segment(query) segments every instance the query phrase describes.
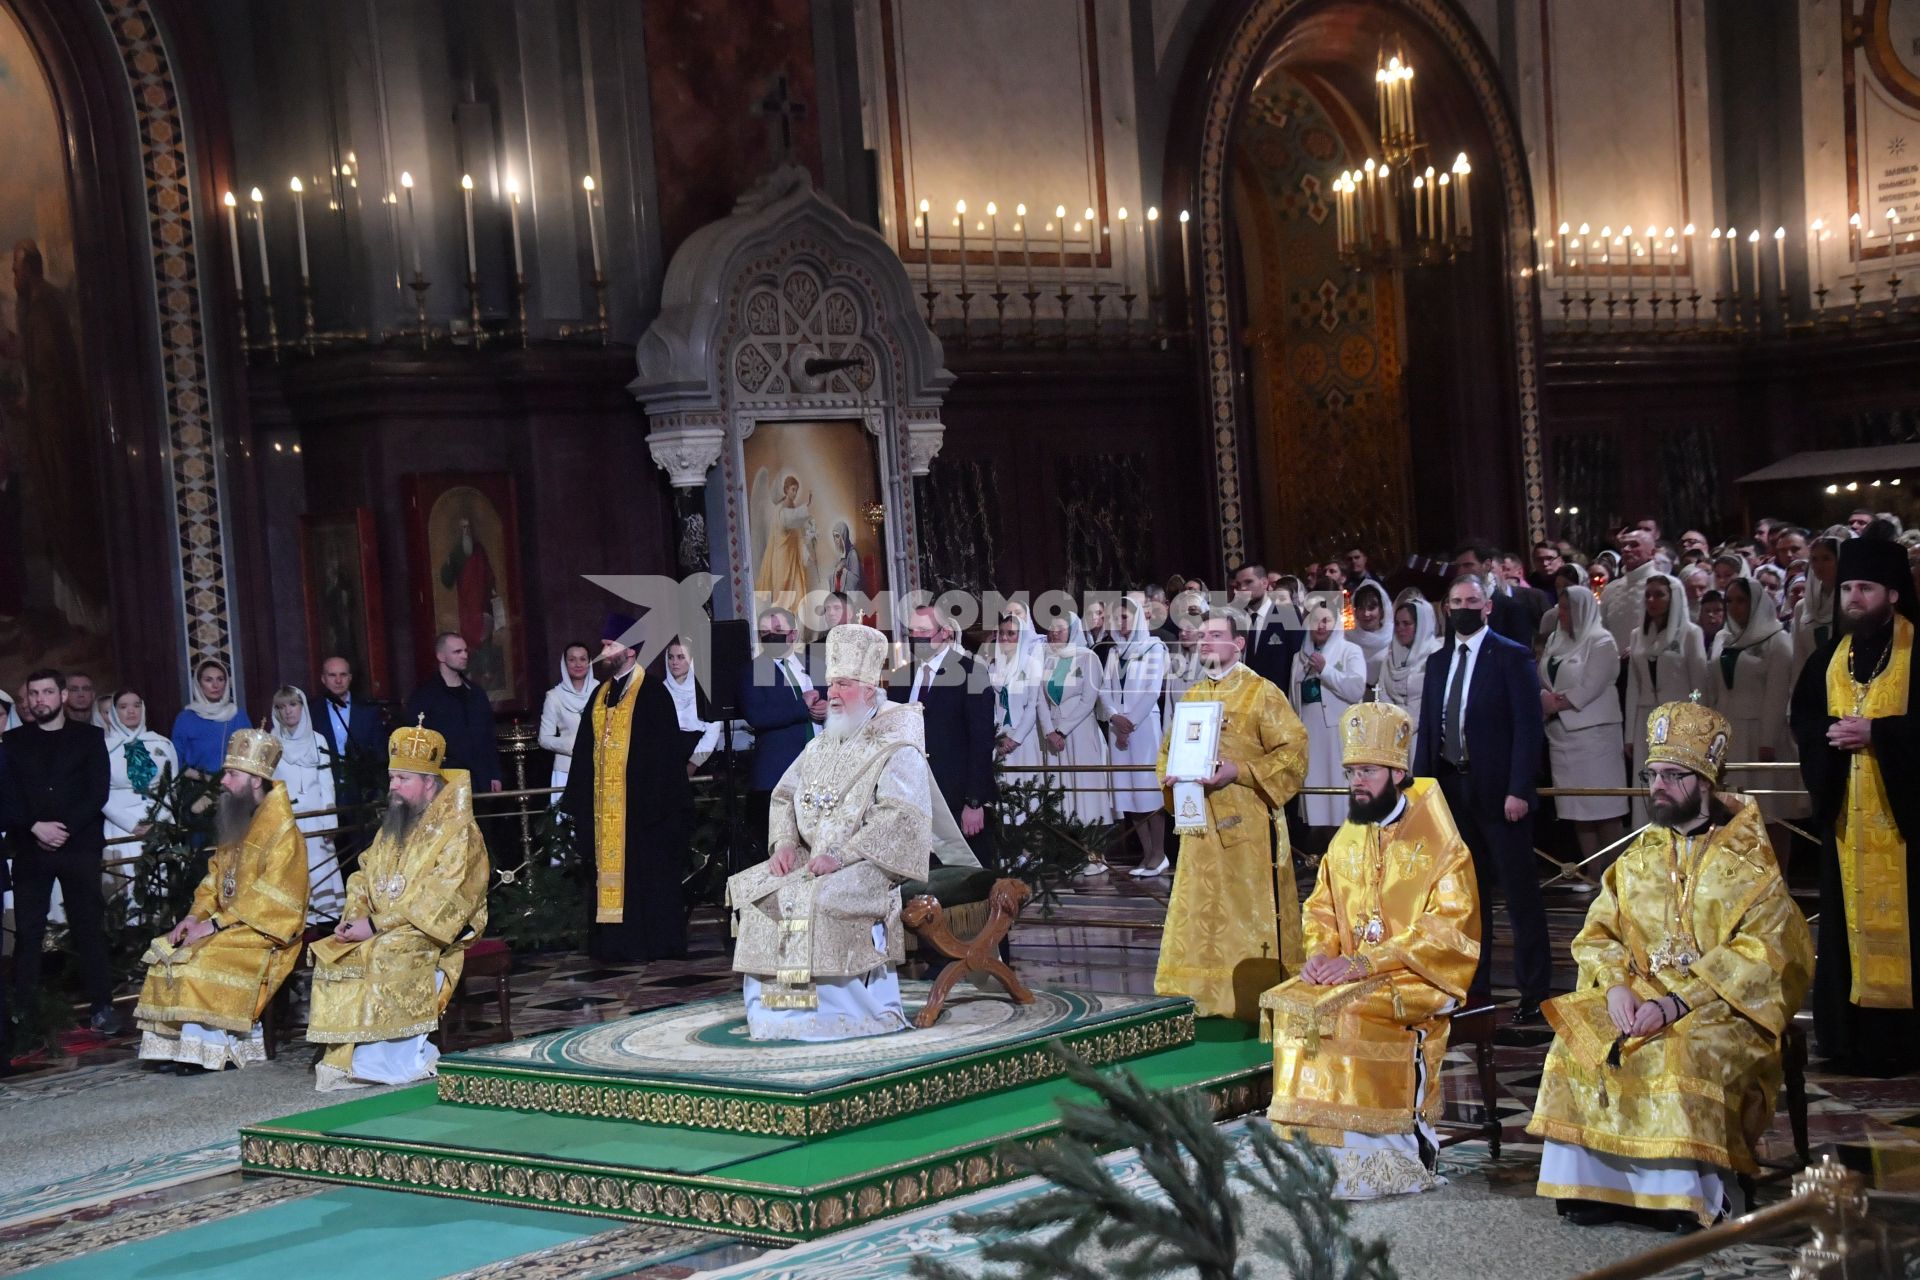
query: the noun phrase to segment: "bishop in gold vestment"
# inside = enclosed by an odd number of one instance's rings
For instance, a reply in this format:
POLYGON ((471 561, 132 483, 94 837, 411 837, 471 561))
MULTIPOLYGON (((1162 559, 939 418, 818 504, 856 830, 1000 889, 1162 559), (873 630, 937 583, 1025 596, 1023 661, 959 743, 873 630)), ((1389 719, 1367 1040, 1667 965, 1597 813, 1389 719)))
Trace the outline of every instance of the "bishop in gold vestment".
POLYGON ((1572 948, 1579 972, 1576 990, 1543 1006, 1555 1032, 1528 1132, 1545 1140, 1538 1194, 1558 1200, 1561 1214, 1582 1226, 1632 1217, 1665 1226, 1712 1223, 1727 1210, 1731 1173, 1756 1173, 1753 1145, 1771 1122, 1781 1078, 1780 1040, 1811 983, 1813 952, 1807 922, 1784 885, 1758 806, 1748 798, 1712 790, 1729 755, 1731 730, 1723 715, 1692 702, 1656 707, 1648 721, 1649 824, 1607 872, 1572 948))
POLYGON ((1339 1174, 1335 1195, 1353 1199, 1426 1190, 1440 1183, 1434 1172, 1438 1141, 1431 1126, 1442 1108, 1441 1064, 1446 1052, 1449 1011, 1459 1006, 1474 975, 1480 951, 1480 914, 1471 856, 1434 779, 1414 779, 1408 770, 1415 727, 1406 711, 1389 703, 1359 703, 1341 717, 1342 757, 1350 790, 1348 816, 1331 843, 1303 912, 1307 960, 1302 973, 1261 997, 1262 1016, 1275 1044, 1274 1097, 1268 1114, 1283 1129, 1300 1131, 1332 1151, 1339 1174))
POLYGON ((1157 772, 1182 841, 1155 977, 1157 994, 1192 996, 1201 1015, 1256 1020, 1260 994, 1300 967, 1303 957, 1297 891, 1282 809, 1303 785, 1307 764, 1307 731, 1280 689, 1239 662, 1245 643, 1243 622, 1229 612, 1206 619, 1199 649, 1204 677, 1184 694, 1181 702, 1218 701, 1224 705, 1216 773, 1202 782, 1203 799, 1166 779, 1166 743, 1162 744, 1157 772))
POLYGON ((922 709, 918 704, 889 702, 880 687, 889 650, 886 634, 860 624, 841 624, 827 639, 828 715, 822 733, 807 744, 772 792, 769 828, 770 859, 731 878, 727 890, 739 934, 733 966, 742 977, 749 1035, 756 1040, 830 1041, 906 1030, 895 966, 905 960, 899 884, 928 876, 937 795, 926 763, 922 709))
POLYGON ((263 1061, 266 1056, 259 1019, 297 962, 307 910, 308 878, 305 848, 285 786, 271 780, 282 749, 272 732, 245 729, 230 738, 220 782, 219 839, 188 914, 165 936, 154 940, 145 958, 148 968, 134 1016, 143 1034, 139 1057, 175 1071, 213 1070, 263 1061))
POLYGON ((395 730, 389 742, 390 797, 387 818, 346 885, 346 907, 334 935, 311 944, 316 962, 308 1039, 329 1046, 316 1069, 316 1087, 323 1091, 419 1080, 435 1074, 438 1052, 426 1039, 457 987, 466 950, 484 931, 490 870, 483 840, 475 823, 469 773, 444 768, 445 739, 422 726, 395 730))

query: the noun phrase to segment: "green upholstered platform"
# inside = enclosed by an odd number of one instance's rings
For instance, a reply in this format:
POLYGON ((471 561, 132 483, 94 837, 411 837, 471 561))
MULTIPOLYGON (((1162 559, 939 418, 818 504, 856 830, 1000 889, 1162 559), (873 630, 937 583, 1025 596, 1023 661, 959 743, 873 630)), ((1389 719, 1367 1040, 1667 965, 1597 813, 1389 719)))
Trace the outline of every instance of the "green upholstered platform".
MULTIPOLYGON (((804 1240, 1022 1176, 1008 1154, 1058 1131, 1058 1101, 1084 1093, 1049 1069, 1020 1080, 1001 1072, 985 1088, 941 1088, 943 1077, 971 1078, 984 1063, 1015 1061, 1014 1054, 1045 1053, 1044 1042, 977 1045, 975 1062, 907 1054, 891 1070, 813 1075, 801 1098, 833 1091, 842 1100, 897 1087, 904 1071, 924 1082, 913 1106, 826 1131, 758 1132, 647 1121, 622 1108, 617 1117, 444 1101, 434 1084, 351 1101, 242 1130, 242 1163, 246 1171, 709 1229, 758 1239, 804 1240)), ((1093 1024, 1111 1030, 1179 1021, 1187 1033, 1175 1044, 1112 1057, 1155 1087, 1205 1090, 1222 1118, 1264 1107, 1271 1084, 1271 1055, 1248 1024, 1193 1017, 1190 1003, 1144 1000, 1123 1012, 1111 1007, 1093 1024)), ((647 1074, 643 1079, 675 1096, 693 1096, 694 1082, 647 1074)), ((529 1058, 519 1068, 533 1085, 542 1066, 529 1058)), ((701 1077, 698 1089, 732 1088, 701 1077)), ((616 1080, 594 1088, 643 1087, 616 1080)), ((471 1063, 492 1055, 452 1055, 471 1063)), ((824 1102, 778 1103, 810 1109, 824 1102)))
MULTIPOLYGON (((1193 1005, 1184 998, 1097 994, 1042 987, 1031 1005, 1014 1004, 1003 994, 968 990, 952 998, 934 1028, 830 1043, 750 1041, 741 1000, 736 996, 658 1010, 620 1020, 451 1055, 441 1059, 438 1089, 442 1102, 763 1135, 810 1139, 1058 1076, 1063 1066, 1047 1045, 1058 1040, 1095 1064, 1126 1060, 1193 1040, 1193 1005)), ((909 1016, 925 1001, 927 983, 902 984, 909 1016)))

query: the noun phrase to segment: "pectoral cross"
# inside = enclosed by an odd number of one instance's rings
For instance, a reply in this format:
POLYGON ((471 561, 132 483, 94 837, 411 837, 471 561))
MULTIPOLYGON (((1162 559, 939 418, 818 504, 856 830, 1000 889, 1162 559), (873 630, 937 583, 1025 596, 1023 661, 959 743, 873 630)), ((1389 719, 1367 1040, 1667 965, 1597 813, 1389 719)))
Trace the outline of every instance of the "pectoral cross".
POLYGON ((754 113, 768 118, 769 144, 775 163, 785 162, 791 156, 794 124, 806 116, 806 105, 790 97, 788 75, 783 71, 774 80, 766 96, 754 108, 754 113))

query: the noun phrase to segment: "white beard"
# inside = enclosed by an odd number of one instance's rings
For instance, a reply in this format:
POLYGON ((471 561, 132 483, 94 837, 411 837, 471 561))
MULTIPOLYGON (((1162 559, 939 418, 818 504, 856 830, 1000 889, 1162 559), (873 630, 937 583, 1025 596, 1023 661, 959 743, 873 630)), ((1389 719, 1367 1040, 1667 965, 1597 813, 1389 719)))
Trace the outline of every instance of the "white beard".
POLYGON ((875 701, 863 707, 849 710, 829 710, 823 726, 824 735, 830 740, 839 741, 848 738, 866 726, 877 714, 879 704, 875 701))

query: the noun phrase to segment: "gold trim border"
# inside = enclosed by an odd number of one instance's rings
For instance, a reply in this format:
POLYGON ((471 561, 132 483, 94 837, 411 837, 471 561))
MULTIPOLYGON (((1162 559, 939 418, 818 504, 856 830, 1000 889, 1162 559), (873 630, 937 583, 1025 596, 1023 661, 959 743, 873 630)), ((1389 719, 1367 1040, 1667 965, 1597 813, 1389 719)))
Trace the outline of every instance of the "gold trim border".
POLYGON ((814 1139, 1063 1076, 1065 1067, 1049 1046, 1064 1043, 1093 1065, 1104 1066, 1193 1043, 1196 1013, 1191 1005, 1130 1020, 1123 1026, 1063 1032, 1034 1044, 1004 1047, 884 1075, 850 1085, 817 1101, 789 1100, 762 1091, 730 1089, 724 1086, 675 1087, 659 1080, 623 1080, 603 1075, 527 1068, 465 1067, 443 1059, 438 1078, 438 1101, 449 1104, 635 1122, 751 1135, 814 1139))
MULTIPOLYGON (((241 1130, 242 1172, 389 1189, 450 1198, 692 1228, 763 1242, 799 1243, 1028 1175, 1012 1155, 1051 1143, 1060 1128, 1057 1121, 886 1166, 818 1187, 788 1187, 700 1175, 674 1174, 388 1140, 355 1138, 254 1126, 241 1130)), ((1261 1111, 1271 1100, 1271 1067, 1262 1063, 1179 1087, 1178 1092, 1200 1090, 1209 1097, 1217 1121, 1261 1111)))

